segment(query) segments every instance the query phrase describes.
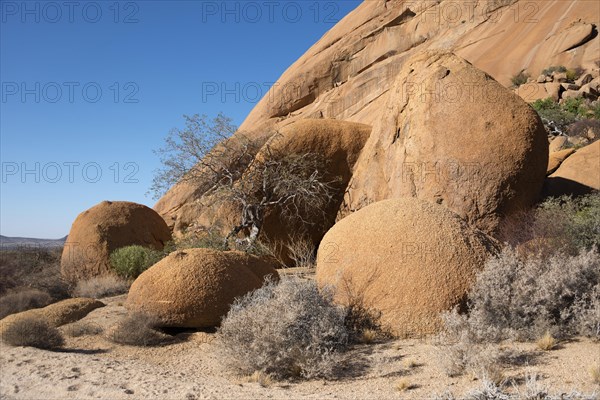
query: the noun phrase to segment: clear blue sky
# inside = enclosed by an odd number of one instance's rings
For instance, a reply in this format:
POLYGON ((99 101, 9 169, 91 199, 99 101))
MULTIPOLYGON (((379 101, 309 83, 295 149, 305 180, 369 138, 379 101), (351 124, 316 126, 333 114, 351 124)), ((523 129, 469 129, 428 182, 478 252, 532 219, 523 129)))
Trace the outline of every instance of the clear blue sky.
POLYGON ((260 97, 257 88, 265 92, 281 73, 338 21, 359 4, 359 0, 343 1, 82 1, 1 1, 0 56, 0 148, 2 169, 0 201, 0 234, 7 236, 57 238, 66 235, 77 214, 103 200, 127 200, 153 206, 154 200, 146 194, 150 186, 153 172, 160 164, 151 150, 158 148, 171 128, 184 125, 182 115, 198 113, 212 116, 222 111, 239 125, 260 97), (220 93, 208 93, 217 86, 220 93))

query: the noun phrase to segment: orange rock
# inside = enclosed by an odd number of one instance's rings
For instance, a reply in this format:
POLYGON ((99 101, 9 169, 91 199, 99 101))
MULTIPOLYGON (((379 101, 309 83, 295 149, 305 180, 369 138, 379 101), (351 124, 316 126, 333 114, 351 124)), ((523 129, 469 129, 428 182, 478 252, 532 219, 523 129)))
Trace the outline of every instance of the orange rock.
POLYGON ((413 198, 402 198, 382 201, 372 204, 341 220, 325 235, 319 248, 316 273, 316 279, 320 286, 331 285, 336 288, 336 299, 346 304, 352 296, 360 296, 366 306, 381 311, 383 324, 391 329, 395 335, 403 337, 418 337, 437 332, 442 326, 440 313, 463 302, 468 291, 489 254, 495 249, 495 242, 480 231, 470 227, 455 214, 441 206, 413 198))
POLYGON ((199 328, 217 326, 228 311, 235 298, 261 287, 265 278, 269 276, 273 279, 278 279, 277 272, 269 261, 241 252, 224 252, 208 249, 196 248, 176 251, 142 273, 131 286, 125 305, 128 309, 145 313, 157 318, 164 327, 180 327, 199 328))
POLYGON ((113 270, 110 263, 110 254, 116 249, 131 245, 139 245, 160 250, 171 238, 170 231, 162 218, 153 210, 143 205, 129 202, 116 202, 104 201, 78 215, 72 226, 63 250, 61 261, 61 273, 67 280, 72 282, 97 276, 111 274, 113 270))

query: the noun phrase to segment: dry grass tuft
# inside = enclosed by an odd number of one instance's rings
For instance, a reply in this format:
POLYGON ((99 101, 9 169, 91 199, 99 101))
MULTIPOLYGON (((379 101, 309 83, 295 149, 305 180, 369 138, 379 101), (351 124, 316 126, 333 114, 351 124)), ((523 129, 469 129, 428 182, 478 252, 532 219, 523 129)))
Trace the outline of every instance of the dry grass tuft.
POLYGON ((59 330, 55 327, 49 324, 46 320, 32 317, 26 317, 18 319, 9 325, 4 331, 1 339, 6 343, 12 346, 28 346, 43 349, 51 349, 61 347, 64 343, 64 339, 59 330))
POLYGON ((418 365, 417 361, 413 358, 409 358, 405 360, 404 361, 404 367, 407 369, 411 369, 417 367, 418 365))
POLYGON ((366 344, 370 344, 376 341, 379 335, 377 331, 372 329, 367 329, 363 331, 362 332, 360 338, 360 342, 366 344))
POLYGON ((600 365, 592 365, 589 370, 591 378, 593 383, 598 384, 600 384, 600 365))
POLYGON ((63 329, 64 329, 65 334, 71 337, 76 337, 97 335, 101 334, 104 330, 100 326, 92 323, 79 321, 71 324, 66 325, 63 329))
POLYGON ((161 332, 156 329, 158 324, 156 320, 147 314, 139 313, 133 313, 126 316, 113 327, 109 332, 107 338, 111 341, 118 344, 137 346, 154 346, 164 344, 172 340, 172 337, 161 332))
POLYGON ((548 332, 546 332, 536 343, 537 347, 541 350, 546 351, 552 350, 556 345, 556 339, 548 332))
POLYGON ((273 377, 269 374, 265 373, 261 371, 256 371, 252 374, 242 378, 242 382, 249 383, 258 383, 262 387, 269 387, 273 385, 274 381, 273 377))
POLYGON ((415 387, 415 385, 411 384, 409 380, 406 378, 402 378, 397 381, 395 385, 396 390, 401 391, 406 391, 411 389, 415 387))
POLYGON ((128 292, 130 286, 129 282, 116 276, 108 275, 109 276, 96 277, 86 280, 78 282, 74 290, 74 295, 77 297, 85 297, 98 299, 106 297, 110 297, 120 295, 128 292))
POLYGON ((295 236, 290 238, 290 240, 286 247, 289 253, 289 256, 294 263, 294 267, 309 268, 314 268, 316 263, 316 249, 314 244, 311 240, 301 236, 295 236))

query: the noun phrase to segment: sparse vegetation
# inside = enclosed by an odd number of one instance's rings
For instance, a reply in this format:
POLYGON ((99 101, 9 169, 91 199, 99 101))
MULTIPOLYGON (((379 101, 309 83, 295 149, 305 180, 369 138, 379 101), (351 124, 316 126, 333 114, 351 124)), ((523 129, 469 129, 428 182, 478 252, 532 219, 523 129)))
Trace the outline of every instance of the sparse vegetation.
POLYGON ((355 343, 369 343, 381 339, 386 339, 392 336, 390 333, 381 323, 381 312, 367 303, 364 294, 366 290, 374 281, 377 275, 377 271, 374 271, 372 275, 361 285, 355 285, 351 278, 345 277, 342 278, 337 289, 338 295, 342 298, 347 310, 345 318, 345 325, 348 331, 350 342, 355 343))
POLYGON ((253 374, 246 376, 242 378, 242 382, 251 383, 257 383, 262 387, 268 387, 274 384, 274 379, 271 377, 272 376, 261 371, 255 371, 253 374))
MULTIPOLYGON (((470 330, 470 335, 477 342, 497 341, 507 338, 530 340, 540 337, 547 331, 557 338, 578 334, 578 322, 581 310, 580 302, 586 302, 588 308, 594 306, 587 301, 597 293, 600 280, 600 256, 596 250, 585 251, 578 255, 572 256, 558 253, 548 258, 540 256, 523 259, 511 248, 507 246, 499 256, 489 259, 484 269, 478 276, 475 284, 469 295, 469 316, 460 316, 454 313, 455 318, 464 319, 462 328, 470 330)), ((595 325, 600 324, 600 314, 596 309, 596 315, 591 323, 595 325)), ((461 322, 452 325, 460 326, 461 322)))
POLYGON ((552 66, 543 70, 542 73, 544 75, 551 76, 554 72, 563 73, 567 72, 567 68, 564 66, 552 66))
POLYGON ((111 264, 118 275, 126 279, 136 278, 147 269, 162 259, 165 255, 163 252, 137 245, 133 245, 120 248, 114 251, 110 256, 111 264))
POLYGON ((165 147, 158 150, 163 166, 155 176, 152 190, 157 196, 177 182, 191 182, 203 190, 204 196, 238 207, 240 219, 230 230, 223 245, 229 247, 229 240, 235 240, 237 244, 251 248, 258 239, 266 215, 270 212, 275 212, 283 218, 310 223, 304 216, 324 213, 334 194, 338 179, 325 176, 326 162, 319 154, 313 153, 296 154, 278 150, 274 143, 280 137, 276 134, 265 145, 265 140, 252 140, 239 132, 232 138, 237 128, 231 124, 231 119, 220 114, 210 122, 206 116, 185 116, 186 126, 184 130, 176 129, 172 130, 166 140, 165 147))
POLYGON ((20 248, 7 250, 0 250, 0 291, 0 297, 10 292, 14 293, 24 288, 31 289, 36 289, 46 293, 55 301, 61 300, 70 297, 69 292, 69 286, 62 278, 60 272, 60 260, 62 249, 58 248, 49 249, 34 247, 24 247, 20 248))
POLYGON ((556 345, 556 339, 548 332, 547 332, 536 342, 537 346, 540 350, 547 351, 554 349, 556 345))
POLYGON ((129 282, 121 278, 110 275, 106 276, 96 277, 87 280, 83 280, 78 282, 73 292, 74 296, 79 297, 86 297, 99 299, 101 298, 115 296, 127 293, 130 285, 129 282))
POLYGON ((600 384, 600 365, 594 365, 589 368, 589 370, 590 376, 593 383, 598 384, 600 384))
POLYGON ((79 321, 74 323, 66 325, 63 329, 64 329, 65 334, 71 337, 76 337, 96 335, 102 334, 103 330, 101 326, 91 323, 79 321))
POLYGON ((157 330, 158 322, 153 318, 147 314, 134 312, 121 319, 108 333, 108 339, 115 343, 119 344, 135 346, 154 346, 164 344, 172 340, 172 337, 157 330))
POLYGON ((512 77, 511 80, 512 85, 517 88, 522 85, 526 83, 530 77, 531 76, 524 71, 520 71, 520 72, 512 77))
POLYGON ((217 347, 223 358, 230 368, 243 375, 253 374, 257 371, 271 375, 276 379, 291 378, 312 378, 331 374, 336 364, 338 353, 346 348, 348 340, 348 333, 344 325, 345 310, 333 303, 332 296, 328 290, 320 290, 314 281, 290 278, 282 280, 279 284, 268 282, 261 288, 237 300, 232 306, 219 329, 217 347))
POLYGON ((316 247, 310 239, 302 236, 294 236, 286 246, 289 252, 289 255, 293 262, 295 267, 308 268, 314 268, 316 263, 316 247))
POLYGON ((396 390, 400 391, 404 391, 412 389, 414 387, 407 378, 402 378, 397 381, 395 386, 396 390))
POLYGON ((37 289, 31 288, 17 288, 12 290, 0 298, 0 320, 8 315, 24 311, 31 309, 44 307, 52 302, 51 296, 47 293, 37 289))
POLYGON ((4 331, 1 339, 6 343, 12 346, 28 346, 43 349, 51 349, 61 347, 64 343, 64 338, 58 329, 51 325, 44 319, 33 317, 23 317, 16 320, 7 326, 4 331))
POLYGON ((521 250, 527 250, 535 256, 551 256, 556 253, 564 253, 575 255, 582 251, 586 251, 594 248, 600 250, 600 193, 594 193, 576 198, 565 196, 558 198, 549 198, 534 210, 517 214, 507 219, 500 230, 499 239, 513 246, 521 246, 521 250))
POLYGON ((560 104, 551 98, 537 100, 530 105, 537 111, 548 131, 554 134, 572 135, 570 128, 571 125, 579 121, 597 120, 600 119, 600 105, 598 102, 594 103, 581 97, 577 98, 571 98, 563 100, 560 104))

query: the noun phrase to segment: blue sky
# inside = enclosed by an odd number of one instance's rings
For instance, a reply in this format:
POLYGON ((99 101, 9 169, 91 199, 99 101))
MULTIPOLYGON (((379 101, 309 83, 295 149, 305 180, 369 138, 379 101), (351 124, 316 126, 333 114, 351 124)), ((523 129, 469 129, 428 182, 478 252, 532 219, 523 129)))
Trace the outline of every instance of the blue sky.
POLYGON ((159 162, 152 150, 158 148, 171 128, 184 125, 182 115, 198 113, 213 116, 222 111, 239 125, 261 96, 281 73, 338 21, 358 5, 360 1, 116 1, 0 1, 0 108, 0 157, 2 168, 0 199, 0 234, 7 236, 57 238, 66 235, 77 214, 103 200, 128 200, 152 206, 155 201, 146 193, 159 162), (215 95, 206 90, 219 87, 215 95))

